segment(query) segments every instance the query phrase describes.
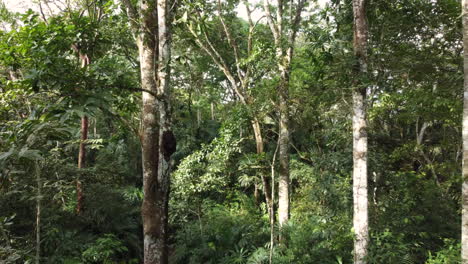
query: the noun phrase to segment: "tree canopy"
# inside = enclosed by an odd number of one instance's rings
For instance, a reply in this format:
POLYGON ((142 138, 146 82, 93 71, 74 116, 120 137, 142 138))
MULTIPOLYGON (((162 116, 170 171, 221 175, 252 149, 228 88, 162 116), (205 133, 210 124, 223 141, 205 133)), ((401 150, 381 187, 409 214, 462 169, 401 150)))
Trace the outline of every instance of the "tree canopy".
POLYGON ((0 263, 202 263, 393 264, 397 263, 448 264, 462 263, 462 208, 463 112, 463 32, 461 0, 339 0, 323 1, 173 0, 87 0, 33 1, 29 10, 14 12, 2 2, 0 11, 0 263), (366 196, 358 201, 366 206, 366 229, 357 230, 356 191, 358 179, 364 179, 366 196), (365 38, 359 39, 359 15, 365 23, 365 38), (355 149, 365 135, 365 153, 355 149), (364 163, 367 178, 355 178, 364 163), (355 246, 364 234, 365 251, 355 246))

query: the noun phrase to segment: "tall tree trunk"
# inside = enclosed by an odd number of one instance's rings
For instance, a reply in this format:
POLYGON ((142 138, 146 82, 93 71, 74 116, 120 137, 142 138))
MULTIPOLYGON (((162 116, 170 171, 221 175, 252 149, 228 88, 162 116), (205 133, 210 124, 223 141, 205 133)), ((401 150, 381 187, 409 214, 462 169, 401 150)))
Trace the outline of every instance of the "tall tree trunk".
MULTIPOLYGON (((143 91, 142 98, 142 127, 141 138, 143 178, 143 191, 144 193, 141 211, 142 215, 144 239, 144 264, 159 263, 166 263, 163 259, 167 259, 165 248, 161 246, 165 244, 165 239, 161 232, 161 228, 164 223, 161 219, 161 210, 160 205, 161 199, 158 181, 158 165, 159 153, 158 148, 159 136, 157 112, 157 101, 154 95, 143 91)), ((157 87, 154 77, 155 69, 154 63, 155 59, 154 49, 150 46, 146 45, 142 38, 140 45, 141 85, 143 89, 157 93, 157 87)))
POLYGON ((156 202, 158 210, 157 215, 160 221, 159 228, 159 249, 164 253, 158 263, 164 264, 168 263, 167 229, 168 223, 168 208, 170 184, 171 162, 171 155, 176 151, 176 141, 172 129, 171 115, 170 92, 169 82, 170 78, 170 60, 171 56, 170 49, 170 44, 171 36, 169 26, 169 2, 165 0, 159 0, 157 5, 158 21, 158 48, 159 52, 158 57, 158 97, 159 121, 158 174, 157 178, 158 184, 158 198, 156 202))
POLYGON ((40 166, 37 160, 35 163, 36 182, 37 184, 36 205, 36 256, 35 263, 38 264, 40 263, 41 243, 41 208, 42 188, 42 184, 40 172, 40 166))
POLYGON ((213 102, 212 101, 210 105, 211 111, 211 120, 213 120, 214 122, 215 118, 215 106, 213 102))
POLYGON ((139 49, 140 64, 141 84, 142 89, 146 91, 142 93, 142 125, 141 138, 142 158, 143 180, 143 190, 144 194, 141 211, 143 224, 144 242, 144 264, 161 263, 167 263, 163 260, 167 258, 165 248, 160 245, 164 245, 165 239, 161 233, 161 226, 163 223, 160 218, 160 205, 156 203, 160 198, 157 178, 158 174, 158 161, 159 157, 158 144, 159 139, 158 120, 157 113, 158 111, 156 93, 157 95, 157 86, 155 78, 157 53, 155 36, 156 24, 156 7, 150 5, 146 0, 141 3, 142 24, 137 41, 139 49), (150 29, 154 31, 149 31, 144 29, 150 29))
MULTIPOLYGON (((88 138, 88 133, 89 121, 86 115, 81 118, 81 135, 79 148, 78 163, 78 169, 81 169, 85 167, 86 153, 86 142, 85 142, 88 138)), ((77 214, 81 214, 83 210, 84 194, 83 187, 82 183, 78 177, 76 181, 77 203, 76 210, 77 214)), ((78 53, 79 58, 81 62, 81 67, 86 68, 90 64, 90 60, 89 56, 81 51, 76 44, 72 45, 72 49, 78 53)))
MULTIPOLYGON (((275 234, 274 226, 275 222, 274 213, 274 206, 271 207, 270 228, 270 245, 269 260, 269 264, 273 264, 273 254, 274 250, 275 234)), ((275 163, 277 154, 279 147, 279 139, 272 159, 271 166, 271 177, 272 181, 271 190, 272 199, 274 202, 275 198, 275 163)))
MULTIPOLYGON (((352 94, 353 100, 353 116, 352 120, 353 132, 353 225, 355 234, 354 249, 354 264, 365 264, 366 260, 369 237, 368 230, 368 199, 367 176, 367 135, 366 112, 366 101, 365 103, 366 89, 365 84, 360 81, 355 81, 352 94)), ((365 0, 353 0, 354 28, 354 51, 358 65, 355 69, 358 79, 367 73, 367 40, 368 30, 365 12, 365 0)))
MULTIPOLYGON (((265 199, 269 215, 270 221, 274 221, 273 200, 272 200, 270 182, 268 180, 266 176, 262 174, 261 177, 262 182, 263 186, 263 192, 265 196, 265 199)), ((261 131, 261 127, 258 118, 254 117, 251 123, 253 128, 256 145, 256 150, 258 155, 259 154, 260 155, 264 153, 264 143, 261 131)), ((256 191, 257 190, 254 190, 254 196, 256 191)), ((274 184, 274 182, 271 183, 272 184, 274 184)), ((257 188, 256 186, 253 188, 257 188)))
POLYGON ((463 111, 463 128, 462 132, 463 142, 463 149, 462 172, 463 181, 462 182, 462 229, 461 231, 462 249, 461 255, 463 264, 468 264, 468 0, 463 0, 462 5, 463 36, 464 56, 464 94, 463 98, 464 102, 463 111))
MULTIPOLYGON (((83 116, 81 119, 81 135, 79 148, 78 163, 78 168, 81 169, 85 167, 86 151, 86 142, 85 142, 88 138, 88 131, 89 121, 87 116, 83 116)), ((81 214, 83 210, 83 204, 84 196, 82 183, 79 178, 76 181, 77 203, 77 205, 76 210, 77 214, 81 214)))
POLYGON ((293 54, 296 37, 301 19, 301 14, 304 8, 306 0, 290 1, 289 14, 284 12, 286 2, 277 0, 276 17, 272 17, 272 12, 269 0, 263 0, 263 6, 267 22, 273 35, 276 52, 276 57, 278 69, 280 76, 280 82, 278 86, 278 91, 279 105, 278 112, 280 116, 279 127, 279 166, 278 205, 278 213, 279 225, 282 226, 289 220, 290 206, 290 200, 289 196, 290 192, 289 162, 290 154, 290 143, 289 110, 288 106, 289 94, 289 77, 291 69, 291 62, 293 54), (290 21, 289 25, 284 24, 284 21, 290 21))
POLYGON ((88 137, 88 130, 89 124, 88 117, 84 115, 81 119, 81 133, 79 149, 78 162, 78 168, 84 168, 85 166, 86 152, 86 147, 85 149, 86 144, 85 140, 86 141, 88 137))
POLYGON ((279 100, 279 112, 280 116, 279 131, 279 172, 278 195, 278 217, 279 225, 282 226, 289 220, 290 206, 290 200, 289 196, 290 190, 289 164, 290 152, 290 140, 289 117, 288 101, 289 93, 289 75, 290 67, 288 61, 286 65, 280 65, 281 75, 280 84, 278 88, 279 100))
MULTIPOLYGON (((170 158, 175 150, 175 139, 171 129, 169 88, 170 36, 168 18, 169 2, 162 0, 153 2, 143 1, 140 6, 141 22, 136 30, 139 34, 137 40, 140 58, 141 84, 143 90, 142 101, 142 143, 143 185, 144 194, 142 206, 143 231, 144 235, 144 264, 168 264, 167 234, 169 189, 170 158)), ((129 1, 123 1, 130 16, 136 17, 136 12, 129 1)))

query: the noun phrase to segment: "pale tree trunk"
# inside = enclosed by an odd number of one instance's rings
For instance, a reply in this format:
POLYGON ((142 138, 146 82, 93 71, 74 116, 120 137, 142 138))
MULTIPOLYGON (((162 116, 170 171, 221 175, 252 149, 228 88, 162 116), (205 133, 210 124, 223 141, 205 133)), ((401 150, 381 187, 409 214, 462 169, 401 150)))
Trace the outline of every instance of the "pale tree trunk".
MULTIPOLYGON (((197 113, 196 111, 197 117, 197 128, 200 128, 201 127, 202 117, 201 107, 199 104, 197 107, 197 113)), ((197 90, 197 99, 200 100, 201 96, 201 87, 202 89, 201 85, 200 85, 197 90)))
POLYGON ((215 118, 215 106, 213 102, 212 101, 210 105, 211 107, 211 120, 213 120, 214 122, 215 118))
POLYGON ((171 117, 170 90, 169 84, 170 76, 170 51, 169 10, 169 2, 164 0, 157 1, 158 24, 158 48, 159 52, 158 57, 158 88, 159 130, 159 135, 157 183, 158 198, 155 202, 158 210, 156 213, 158 218, 159 223, 157 243, 158 250, 164 254, 153 263, 159 263, 164 264, 168 263, 168 251, 167 240, 169 189, 171 166, 171 155, 175 152, 176 142, 172 129, 171 117))
MULTIPOLYGON (((89 123, 88 118, 87 116, 83 116, 81 119, 81 135, 79 148, 78 163, 78 169, 81 169, 85 167, 86 151, 86 141, 88 138, 88 127, 89 123)), ((84 196, 82 183, 79 178, 76 181, 77 203, 76 210, 77 214, 81 214, 83 210, 83 206, 84 196)))
MULTIPOLYGON (((143 191, 144 193, 142 205, 142 215, 144 239, 144 264, 159 263, 167 263, 161 260, 167 258, 165 251, 161 246, 165 241, 161 233, 161 229, 164 222, 160 220, 161 214, 161 208, 160 208, 161 197, 159 193, 158 174, 158 163, 159 155, 158 146, 159 136, 157 110, 158 110, 157 101, 156 97, 152 94, 143 91, 142 98, 142 124, 141 139, 142 157, 143 179, 143 191)), ((148 41, 143 38, 139 41, 141 76, 141 83, 142 89, 150 91, 156 94, 157 90, 157 86, 154 78, 155 70, 155 59, 154 48, 149 45, 148 41)), ((145 11, 143 5, 141 11, 145 11)))
POLYGON ((40 172, 40 166, 37 160, 35 164, 36 181, 37 185, 36 204, 36 256, 35 263, 38 264, 40 263, 41 243, 41 209, 42 187, 42 182, 40 172))
MULTIPOLYGON (((144 239, 144 264, 167 263, 167 254, 164 245, 166 240, 165 235, 165 224, 160 217, 164 210, 161 206, 160 186, 158 182, 158 164, 159 157, 158 144, 159 140, 158 117, 158 107, 156 95, 157 93, 157 86, 155 78, 156 68, 155 62, 157 57, 154 36, 146 32, 141 32, 139 38, 139 43, 141 82, 142 89, 152 92, 142 92, 142 129, 141 136, 143 179, 143 190, 142 215, 144 239)), ((147 16, 142 18, 143 20, 148 19, 142 29, 150 22, 155 23, 155 10, 151 10, 148 3, 143 2, 141 8, 141 12, 147 16)))
POLYGON ((93 137, 96 138, 97 138, 97 118, 94 118, 93 127, 93 137))
POLYGON ((168 218, 169 183, 171 156, 175 151, 176 143, 171 129, 169 85, 170 61, 170 30, 169 26, 170 16, 170 2, 165 0, 151 1, 142 1, 140 5, 140 17, 130 0, 121 0, 127 9, 134 32, 138 32, 137 41, 139 49, 142 93, 142 127, 141 138, 143 173, 143 188, 144 194, 142 206, 142 212, 144 243, 144 264, 168 264, 167 232, 168 218))
POLYGON ((305 0, 300 0, 295 4, 291 1, 289 16, 285 16, 284 10, 285 2, 281 0, 277 0, 276 9, 276 20, 271 13, 272 13, 269 0, 263 0, 264 9, 268 24, 273 35, 276 51, 276 57, 280 78, 280 82, 278 86, 278 112, 280 116, 278 141, 279 143, 279 171, 278 194, 278 219, 280 227, 285 225, 289 221, 290 207, 290 174, 289 170, 290 148, 290 129, 289 125, 290 121, 289 110, 289 77, 291 70, 291 62, 297 33, 301 19, 301 14, 305 5, 305 0), (284 27, 284 21, 290 21, 289 27, 284 27))
MULTIPOLYGON (((89 122, 88 118, 85 114, 81 119, 81 135, 79 148, 78 161, 78 169, 81 169, 85 167, 86 153, 86 141, 88 138, 88 132, 89 122)), ((77 214, 81 214, 83 210, 84 196, 83 185, 79 178, 76 181, 77 203, 76 210, 77 214)), ((81 52, 77 45, 72 45, 72 49, 73 49, 78 53, 82 68, 86 68, 90 64, 90 60, 87 54, 81 52)))
MULTIPOLYGON (((274 211, 274 206, 271 207, 270 228, 270 246, 269 259, 269 263, 272 264, 273 262, 273 257, 275 238, 274 226, 275 222, 274 211)), ((271 190, 272 199, 274 202, 275 198, 275 163, 277 154, 279 147, 279 139, 272 159, 271 166, 271 177, 272 181, 271 190)))
MULTIPOLYGON (((362 264, 366 263, 367 250, 369 241, 368 226, 368 199, 367 176, 367 151, 368 153, 367 140, 366 107, 366 91, 365 84, 358 80, 354 85, 352 94, 353 100, 353 116, 352 120, 353 132, 353 224, 355 236, 354 243, 354 264, 362 264)), ((367 73, 367 41, 368 29, 365 14, 365 0, 353 0, 354 28, 354 51, 358 65, 356 72, 360 78, 367 73)))
MULTIPOLYGON (((270 185, 270 183, 265 175, 262 172, 261 177, 263 188, 263 192, 265 196, 265 200, 267 207, 269 215, 270 220, 273 224, 274 222, 274 217, 273 202, 271 190, 270 185)), ((264 143, 261 131, 261 127, 258 118, 254 117, 251 123, 254 132, 254 136, 256 144, 256 148, 257 154, 261 155, 262 154, 264 153, 264 143)), ((255 193, 258 187, 254 185, 255 191, 254 189, 254 196, 259 194, 255 193)), ((273 185, 274 183, 272 180, 271 184, 273 185)))
POLYGON ((279 111, 280 115, 279 134, 279 171, 278 194, 278 222, 281 227, 289 221, 290 206, 290 200, 289 196, 290 190, 289 164, 290 148, 289 110, 288 111, 289 84, 289 64, 286 68, 282 68, 281 79, 281 83, 278 90, 279 96, 279 111))
POLYGON ((463 131, 462 129, 463 144, 462 176, 463 177, 462 186, 462 235, 461 233, 462 246, 461 250, 462 262, 464 264, 468 264, 468 13, 468 0, 462 0, 462 5, 463 36, 464 56, 464 94, 463 99, 464 103, 463 110, 463 131))

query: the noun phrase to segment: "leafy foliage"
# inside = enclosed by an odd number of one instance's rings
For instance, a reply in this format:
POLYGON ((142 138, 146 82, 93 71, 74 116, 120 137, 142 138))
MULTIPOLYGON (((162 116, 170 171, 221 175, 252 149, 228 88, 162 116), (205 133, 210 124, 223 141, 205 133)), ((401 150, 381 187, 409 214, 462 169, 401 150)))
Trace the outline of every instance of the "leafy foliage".
MULTIPOLYGON (((291 184, 291 219, 286 227, 273 226, 274 244, 270 244, 270 226, 262 177, 277 190, 278 180, 271 182, 271 173, 278 173, 278 162, 273 162, 278 137, 277 82, 273 37, 264 18, 256 22, 249 43, 249 23, 243 15, 243 1, 223 1, 219 11, 217 1, 181 1, 173 25, 171 76, 174 132, 178 143, 172 164, 169 223, 170 263, 235 263, 258 264, 273 263, 351 263, 353 258, 351 92, 355 59, 352 50, 352 13, 350 0, 334 0, 319 9, 312 2, 299 31, 293 59, 289 94, 291 146, 290 172, 291 184), (247 105, 241 103, 226 75, 196 42, 197 37, 210 42, 232 72, 250 69, 244 93, 252 100, 247 105), (265 151, 258 155, 250 122, 255 115, 260 122, 265 151), (238 58, 226 38, 223 22, 238 46, 238 58), (280 244, 279 235, 288 242, 280 244)), ((37 208, 41 203, 40 263, 139 263, 143 255, 140 208, 143 195, 141 174, 139 62, 138 51, 129 29, 129 19, 124 8, 118 11, 118 1, 78 1, 44 21, 42 15, 31 11, 13 13, 0 3, 0 263, 31 263, 35 261, 37 208), (80 119, 86 115, 89 119, 85 167, 79 170, 76 165, 81 132, 80 119), (84 211, 77 215, 77 178, 82 182, 84 211), (80 61, 80 53, 87 55, 91 63, 84 68, 80 61), (36 179, 37 164, 42 178, 36 179)), ((369 27, 369 74, 362 81, 368 85, 369 181, 369 214, 371 235, 368 262, 382 264, 406 263, 449 264, 460 263, 460 216, 462 84, 460 1, 395 0, 391 1, 369 1, 367 8, 369 27)), ((250 3, 251 10, 256 14, 262 7, 250 3)))

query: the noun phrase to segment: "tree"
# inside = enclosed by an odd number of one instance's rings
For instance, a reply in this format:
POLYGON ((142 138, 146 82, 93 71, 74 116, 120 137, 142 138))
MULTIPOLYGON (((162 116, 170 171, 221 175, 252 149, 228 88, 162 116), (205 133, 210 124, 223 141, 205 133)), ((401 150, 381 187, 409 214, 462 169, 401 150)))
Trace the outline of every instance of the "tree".
POLYGON ((461 253, 462 257, 462 263, 464 264, 468 263, 468 0, 462 0, 462 11, 463 33, 463 39, 464 61, 463 66, 464 74, 463 117, 463 125, 462 129, 463 145, 462 174, 462 198, 461 196, 462 204, 462 231, 461 235, 462 243, 461 253))
MULTIPOLYGON (((208 33, 206 18, 207 14, 202 15, 197 5, 186 4, 187 11, 184 16, 186 21, 190 12, 190 20, 184 23, 187 28, 193 37, 197 45, 209 56, 228 81, 230 87, 234 92, 235 96, 248 110, 251 120, 250 122, 253 130, 256 147, 256 152, 259 157, 265 155, 265 141, 262 129, 261 119, 265 116, 254 108, 258 105, 258 98, 255 98, 253 90, 256 86, 255 80, 263 78, 264 70, 256 69, 257 60, 261 58, 258 49, 257 51, 259 39, 256 35, 259 25, 260 20, 256 21, 252 20, 252 13, 251 6, 246 0, 242 1, 246 11, 247 17, 248 29, 246 35, 242 36, 247 42, 240 46, 239 36, 235 35, 233 27, 235 24, 241 26, 243 21, 239 21, 236 19, 231 20, 229 24, 227 18, 231 14, 225 12, 234 10, 223 7, 223 3, 219 0, 217 0, 214 8, 217 14, 209 14, 215 17, 221 29, 227 40, 227 43, 231 53, 225 54, 221 52, 221 47, 214 45, 213 36, 208 33)), ((265 199, 271 222, 274 218, 274 203, 271 192, 270 183, 266 175, 262 172, 261 177, 265 199)), ((229 8, 233 8, 233 2, 228 1, 229 8)), ((254 193, 257 194, 257 185, 256 183, 254 193)))
POLYGON ((290 200, 289 196, 290 192, 289 166, 290 152, 290 124, 289 101, 289 85, 291 69, 291 62, 293 55, 294 47, 301 20, 301 15, 306 1, 301 0, 293 7, 295 1, 290 1, 289 12, 285 12, 286 7, 286 3, 281 0, 277 0, 276 11, 276 20, 272 15, 270 4, 268 0, 264 0, 264 9, 267 19, 268 24, 274 37, 274 42, 276 53, 276 59, 278 71, 280 75, 279 83, 277 87, 278 99, 278 110, 280 118, 278 131, 279 152, 279 163, 278 208, 278 221, 280 226, 286 224, 289 219, 290 209, 290 200))
POLYGON ((168 249, 167 240, 169 187, 170 165, 171 155, 175 152, 176 142, 171 126, 169 74, 170 70, 170 42, 171 36, 170 23, 174 9, 172 1, 161 0, 157 1, 142 1, 138 11, 130 0, 123 0, 136 40, 139 52, 141 74, 142 100, 142 125, 141 138, 143 173, 143 185, 144 195, 142 207, 142 212, 144 240, 144 264, 150 264, 154 263, 163 264, 168 263, 168 249))
POLYGON ((367 141, 366 104, 365 100, 367 91, 365 81, 362 81, 367 73, 367 47, 368 29, 365 10, 365 0, 353 0, 354 30, 354 54, 356 58, 356 74, 360 77, 355 81, 352 94, 353 100, 353 196, 353 225, 355 234, 354 257, 354 263, 358 264, 362 264, 366 263, 367 248, 369 239, 368 232, 368 206, 367 173, 367 141))

